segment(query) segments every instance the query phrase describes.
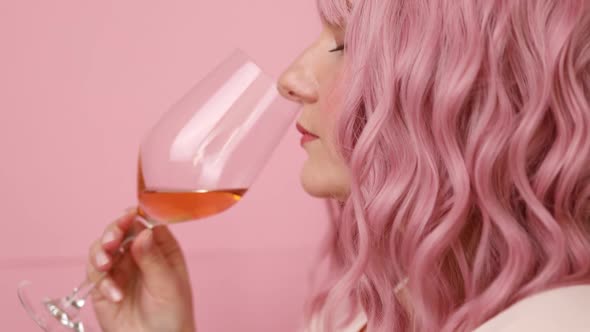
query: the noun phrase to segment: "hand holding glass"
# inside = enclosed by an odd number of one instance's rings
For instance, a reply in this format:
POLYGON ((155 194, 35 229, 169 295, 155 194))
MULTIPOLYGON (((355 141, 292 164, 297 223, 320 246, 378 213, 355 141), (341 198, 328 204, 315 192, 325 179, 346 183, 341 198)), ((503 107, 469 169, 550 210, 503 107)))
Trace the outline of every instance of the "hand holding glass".
MULTIPOLYGON (((274 79, 267 75, 242 50, 236 50, 175 104, 151 130, 141 143, 138 164, 138 208, 136 220, 148 228, 202 218, 222 212, 240 200, 254 181, 296 116, 299 105, 280 96, 274 79)), ((31 318, 45 331, 89 331, 77 315, 86 302, 86 298, 97 283, 86 279, 69 295, 62 298, 43 298, 29 281, 24 281, 19 285, 18 296, 31 318)), ((127 234, 118 251, 118 259, 127 249, 129 244, 137 234, 137 230, 131 234, 127 234)))

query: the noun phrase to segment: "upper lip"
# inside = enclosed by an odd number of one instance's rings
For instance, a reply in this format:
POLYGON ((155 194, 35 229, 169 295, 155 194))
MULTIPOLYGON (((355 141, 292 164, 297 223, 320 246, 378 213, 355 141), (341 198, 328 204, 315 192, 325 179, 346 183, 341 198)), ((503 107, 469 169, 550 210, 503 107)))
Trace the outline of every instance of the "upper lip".
POLYGON ((304 127, 301 124, 297 123, 296 126, 297 129, 301 134, 306 135, 312 136, 316 138, 320 138, 318 136, 314 134, 309 131, 304 127))

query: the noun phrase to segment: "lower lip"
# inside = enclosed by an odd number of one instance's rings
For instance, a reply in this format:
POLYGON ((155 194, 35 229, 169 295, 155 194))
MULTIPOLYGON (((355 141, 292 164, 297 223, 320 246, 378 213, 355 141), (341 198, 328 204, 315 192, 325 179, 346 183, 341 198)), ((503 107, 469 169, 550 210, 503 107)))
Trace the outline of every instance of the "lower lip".
POLYGON ((319 138, 311 135, 305 134, 304 134, 301 139, 301 146, 302 146, 307 143, 315 140, 319 138))

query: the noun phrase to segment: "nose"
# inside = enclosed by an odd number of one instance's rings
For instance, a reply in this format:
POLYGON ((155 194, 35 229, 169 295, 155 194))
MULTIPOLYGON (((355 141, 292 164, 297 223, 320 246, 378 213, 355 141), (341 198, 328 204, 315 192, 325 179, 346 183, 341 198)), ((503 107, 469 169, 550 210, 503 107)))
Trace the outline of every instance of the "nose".
POLYGON ((282 96, 293 101, 306 104, 312 104, 318 101, 318 84, 310 68, 307 68, 304 64, 299 61, 296 61, 288 67, 281 75, 278 81, 277 88, 282 96))

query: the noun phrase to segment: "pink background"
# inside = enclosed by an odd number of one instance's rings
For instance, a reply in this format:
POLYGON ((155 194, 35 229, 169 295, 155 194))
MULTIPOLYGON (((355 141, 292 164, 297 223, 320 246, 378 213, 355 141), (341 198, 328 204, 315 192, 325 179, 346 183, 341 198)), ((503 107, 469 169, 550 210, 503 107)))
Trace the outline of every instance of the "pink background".
MULTIPOLYGON (((102 233, 103 228, 129 206, 134 204, 137 151, 140 138, 167 108, 234 47, 241 47, 276 77, 313 39, 320 28, 313 0, 186 0, 158 1, 2 0, 0 6, 0 192, 3 226, 0 237, 0 311, 3 331, 37 331, 18 305, 15 287, 20 279, 29 279, 41 283, 57 295, 63 295, 82 279, 88 245, 102 233)), ((200 331, 293 331, 299 326, 306 287, 306 275, 318 243, 328 224, 323 201, 306 196, 299 184, 298 173, 305 156, 298 144, 298 135, 292 127, 257 182, 240 204, 221 215, 197 222, 176 225, 172 228, 184 247, 191 267, 197 319, 200 331)))

